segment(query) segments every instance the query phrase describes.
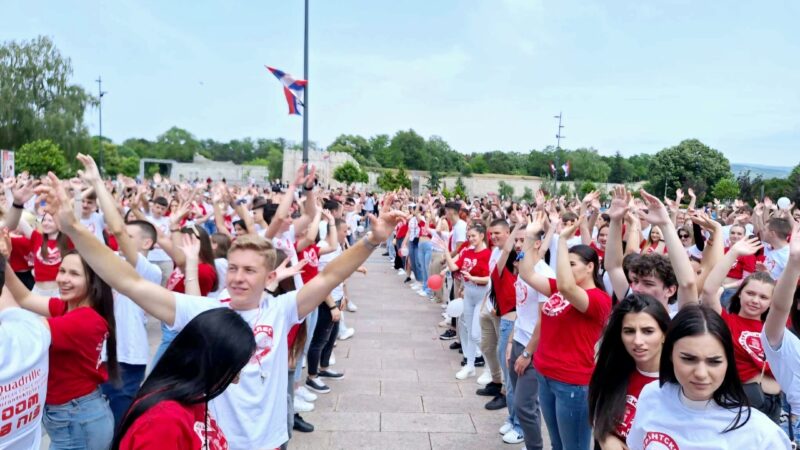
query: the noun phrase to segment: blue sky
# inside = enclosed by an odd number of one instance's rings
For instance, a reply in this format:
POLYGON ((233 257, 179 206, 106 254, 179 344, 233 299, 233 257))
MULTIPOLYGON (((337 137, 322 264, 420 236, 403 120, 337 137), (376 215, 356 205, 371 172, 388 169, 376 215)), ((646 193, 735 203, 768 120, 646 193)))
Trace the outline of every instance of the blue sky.
MULTIPOLYGON (((405 0, 399 1, 311 0, 310 138, 326 146, 341 133, 371 135, 412 128, 424 136, 439 135, 461 152, 498 150, 523 151, 555 144, 555 114, 563 110, 565 125, 563 147, 593 146, 603 154, 655 152, 692 136, 725 153, 731 161, 791 166, 800 162, 800 1, 737 2, 580 0, 405 0)), ((300 141, 303 121, 288 114, 279 83, 262 67, 267 63, 300 77, 302 73, 302 0, 229 1, 225 2, 129 0, 106 2, 35 0, 0 0, 3 17, 0 40, 28 39, 40 34, 49 35, 74 65, 74 81, 96 92, 95 80, 100 73, 104 81, 104 134, 118 142, 132 136, 152 139, 173 125, 187 129, 200 138, 280 137, 300 141)), ((97 133, 97 113, 87 116, 92 133, 97 133)))

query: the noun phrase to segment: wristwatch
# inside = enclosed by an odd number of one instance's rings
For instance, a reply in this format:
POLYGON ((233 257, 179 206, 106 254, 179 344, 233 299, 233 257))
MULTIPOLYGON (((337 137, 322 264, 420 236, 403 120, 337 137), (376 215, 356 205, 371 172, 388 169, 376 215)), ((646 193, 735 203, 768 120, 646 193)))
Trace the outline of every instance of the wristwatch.
POLYGON ((522 352, 521 356, 526 359, 530 359, 531 358, 531 354, 526 350, 522 352))

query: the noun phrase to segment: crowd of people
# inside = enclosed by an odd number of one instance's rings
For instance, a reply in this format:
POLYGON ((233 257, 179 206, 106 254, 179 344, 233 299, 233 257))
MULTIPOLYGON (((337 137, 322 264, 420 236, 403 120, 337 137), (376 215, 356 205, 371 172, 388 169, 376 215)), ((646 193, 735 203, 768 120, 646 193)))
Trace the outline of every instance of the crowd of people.
POLYGON ((229 185, 223 182, 180 183, 157 176, 143 183, 127 178, 103 179, 91 156, 77 156, 84 169, 73 179, 17 177, 4 180, 2 199, 0 327, 0 449, 39 449, 44 428, 54 449, 226 449, 287 449, 293 431, 314 431, 299 413, 311 411, 317 396, 331 392, 345 373, 334 370, 336 341, 354 336, 344 317, 358 309, 347 293, 347 281, 380 246, 403 282, 425 300, 443 307, 442 339, 464 356, 456 380, 477 380, 476 395, 487 397, 486 409, 506 411, 497 444, 524 444, 527 450, 543 448, 543 429, 554 449, 787 449, 800 439, 800 381, 800 309, 800 211, 771 202, 697 205, 692 190, 664 200, 617 186, 604 206, 597 191, 578 199, 550 198, 540 190, 530 203, 490 196, 450 200, 436 194, 413 195, 405 190, 380 195, 357 189, 326 189, 318 185, 313 168, 300 167, 291 183, 279 189, 229 185), (161 321, 161 342, 155 354, 149 353, 147 316, 161 321))

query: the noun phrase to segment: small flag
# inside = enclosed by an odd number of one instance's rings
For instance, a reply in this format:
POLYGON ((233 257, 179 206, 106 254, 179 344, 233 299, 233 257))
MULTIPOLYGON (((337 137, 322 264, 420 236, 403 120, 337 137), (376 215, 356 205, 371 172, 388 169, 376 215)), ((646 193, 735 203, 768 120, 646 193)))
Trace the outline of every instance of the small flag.
POLYGON ((555 174, 556 170, 556 168, 553 162, 551 161, 550 165, 550 169, 553 174, 555 174))
POLYGON ((569 176, 570 168, 571 168, 570 163, 571 162, 567 161, 566 162, 563 166, 562 164, 562 169, 564 172, 565 177, 567 177, 569 176))
POLYGON ((307 80, 298 80, 283 71, 268 66, 264 66, 284 85, 284 92, 289 108, 289 115, 302 115, 304 106, 304 94, 307 83, 307 80))

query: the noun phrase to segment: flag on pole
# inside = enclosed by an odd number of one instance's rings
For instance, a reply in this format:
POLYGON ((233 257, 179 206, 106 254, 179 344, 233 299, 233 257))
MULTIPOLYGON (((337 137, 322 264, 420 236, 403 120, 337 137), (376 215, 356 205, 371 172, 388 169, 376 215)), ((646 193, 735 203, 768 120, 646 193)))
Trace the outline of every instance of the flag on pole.
POLYGON ((553 174, 555 174, 556 170, 556 168, 553 162, 551 161, 550 165, 550 169, 553 174))
POLYGON ((303 115, 304 99, 304 94, 307 83, 307 80, 299 80, 280 70, 268 66, 264 66, 284 85, 284 92, 289 108, 289 115, 303 115))
POLYGON ((569 176, 570 168, 571 168, 570 163, 571 162, 567 161, 566 162, 563 166, 562 164, 562 169, 564 172, 565 177, 567 177, 569 176))

